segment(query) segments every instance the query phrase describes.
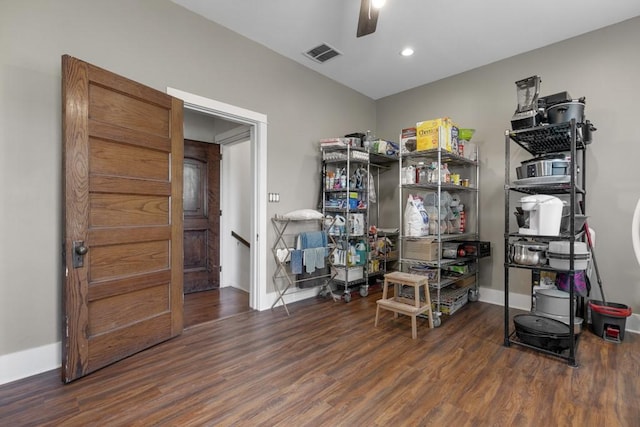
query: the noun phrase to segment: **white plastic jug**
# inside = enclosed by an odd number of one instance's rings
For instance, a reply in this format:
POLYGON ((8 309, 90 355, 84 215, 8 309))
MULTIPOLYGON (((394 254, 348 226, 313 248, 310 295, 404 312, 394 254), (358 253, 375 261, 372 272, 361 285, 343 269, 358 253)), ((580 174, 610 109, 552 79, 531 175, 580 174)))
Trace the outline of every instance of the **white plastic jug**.
POLYGON ((352 214, 350 217, 350 233, 354 236, 360 236, 364 235, 364 214, 352 214))
POLYGON ((364 242, 361 241, 357 243, 355 247, 356 251, 356 256, 358 261, 355 263, 358 265, 364 265, 366 262, 368 258, 367 253, 367 248, 364 242))
POLYGON ((328 228, 327 234, 337 236, 343 234, 344 234, 345 230, 346 220, 343 216, 339 215, 335 215, 335 219, 328 215, 325 219, 325 229, 328 228))

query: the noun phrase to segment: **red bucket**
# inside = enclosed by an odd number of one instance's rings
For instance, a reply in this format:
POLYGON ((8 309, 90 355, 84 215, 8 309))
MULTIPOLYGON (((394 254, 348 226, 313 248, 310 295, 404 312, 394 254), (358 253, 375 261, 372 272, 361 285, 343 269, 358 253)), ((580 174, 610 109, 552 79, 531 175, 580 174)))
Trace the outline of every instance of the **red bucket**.
POLYGON ((623 341, 626 324, 626 318, 632 314, 631 308, 623 304, 609 302, 605 303, 601 301, 593 300, 589 300, 589 307, 591 311, 592 331, 597 335, 604 338, 606 340, 618 342, 623 341))

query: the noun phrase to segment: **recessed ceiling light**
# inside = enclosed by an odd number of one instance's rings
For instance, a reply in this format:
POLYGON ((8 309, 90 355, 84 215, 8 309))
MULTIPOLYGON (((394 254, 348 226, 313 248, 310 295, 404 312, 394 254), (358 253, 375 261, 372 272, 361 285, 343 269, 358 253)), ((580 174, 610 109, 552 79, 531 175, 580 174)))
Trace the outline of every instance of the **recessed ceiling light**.
POLYGON ((414 54, 414 50, 412 48, 408 47, 406 48, 404 48, 400 53, 401 55, 406 57, 411 56, 414 54))
POLYGON ((372 0, 372 5, 374 8, 379 9, 383 7, 385 5, 386 1, 387 0, 372 0))

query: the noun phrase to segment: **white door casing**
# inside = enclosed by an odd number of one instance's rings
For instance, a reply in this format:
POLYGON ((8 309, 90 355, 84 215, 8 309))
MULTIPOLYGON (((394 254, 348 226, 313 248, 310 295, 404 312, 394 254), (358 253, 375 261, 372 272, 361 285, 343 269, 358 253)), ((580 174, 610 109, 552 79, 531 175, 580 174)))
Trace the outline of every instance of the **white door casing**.
POLYGON ((167 87, 167 94, 183 100, 185 109, 190 109, 231 121, 250 126, 251 159, 250 163, 252 172, 251 176, 252 188, 251 231, 248 239, 251 246, 250 251, 250 307, 257 310, 264 310, 270 307, 267 297, 267 244, 266 240, 267 232, 267 191, 266 187, 267 175, 267 116, 262 114, 186 92, 173 88, 167 87))

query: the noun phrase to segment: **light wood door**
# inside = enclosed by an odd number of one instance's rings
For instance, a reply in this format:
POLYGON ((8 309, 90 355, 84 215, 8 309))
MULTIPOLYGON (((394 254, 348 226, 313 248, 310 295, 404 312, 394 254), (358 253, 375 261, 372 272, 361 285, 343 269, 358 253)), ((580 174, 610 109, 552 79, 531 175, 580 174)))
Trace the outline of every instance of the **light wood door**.
POLYGON ((62 380, 68 382, 179 334, 183 328, 182 260, 183 256, 182 188, 183 160, 183 104, 180 100, 67 55, 62 58, 63 89, 62 94, 65 222, 64 226, 65 272, 63 291, 63 329, 62 380))
POLYGON ((220 216, 220 145, 190 140, 184 140, 184 190, 183 195, 184 217, 184 294, 219 288, 220 262, 219 250, 220 234, 219 230, 220 216))

